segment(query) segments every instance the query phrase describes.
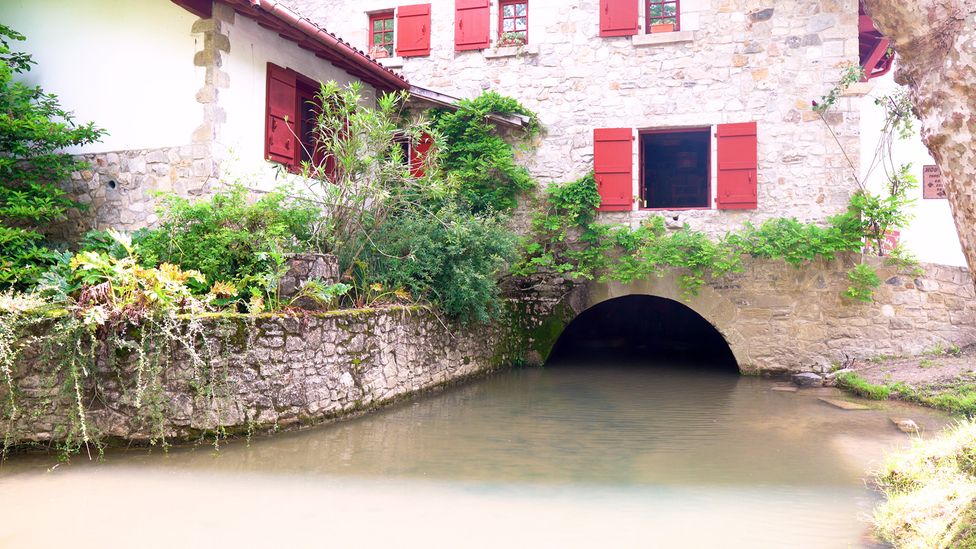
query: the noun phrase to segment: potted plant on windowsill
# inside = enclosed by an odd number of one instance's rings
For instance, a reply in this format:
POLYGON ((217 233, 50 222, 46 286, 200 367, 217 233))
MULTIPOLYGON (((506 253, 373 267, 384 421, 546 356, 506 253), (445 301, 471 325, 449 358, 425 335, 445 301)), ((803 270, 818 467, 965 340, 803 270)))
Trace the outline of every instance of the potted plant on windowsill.
POLYGON ((516 32, 507 32, 500 35, 497 43, 497 47, 515 47, 520 48, 525 45, 525 38, 524 34, 516 32))
POLYGON ((659 23, 650 25, 650 33, 655 33, 672 32, 676 29, 674 23, 659 23))
POLYGON ((381 59, 390 57, 389 53, 384 47, 380 46, 374 46, 370 51, 370 56, 376 59, 381 59))

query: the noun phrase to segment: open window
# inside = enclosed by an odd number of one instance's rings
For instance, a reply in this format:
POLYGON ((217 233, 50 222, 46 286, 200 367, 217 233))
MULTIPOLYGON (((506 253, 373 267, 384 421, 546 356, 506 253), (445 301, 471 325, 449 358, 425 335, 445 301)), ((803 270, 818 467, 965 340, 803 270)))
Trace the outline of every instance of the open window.
POLYGON ((528 0, 501 0, 499 7, 499 40, 498 44, 501 46, 518 46, 528 44, 528 0))
POLYGON ((265 159, 284 165, 291 172, 296 173, 301 170, 303 163, 308 163, 317 171, 322 171, 328 175, 334 171, 334 160, 326 155, 316 141, 316 127, 321 106, 318 95, 319 83, 292 70, 268 63, 267 72, 265 159))
POLYGON ((637 162, 639 170, 634 194, 633 130, 629 128, 594 128, 593 164, 597 187, 601 200, 599 211, 631 211, 634 199, 639 200, 639 207, 647 209, 709 209, 714 194, 716 210, 756 209, 758 205, 758 135, 756 122, 725 123, 715 126, 715 158, 712 158, 711 127, 644 130, 639 130, 637 162), (717 175, 714 188, 711 183, 712 161, 715 165, 717 175))
POLYGON ((375 58, 379 58, 392 57, 394 53, 394 13, 391 9, 390 11, 377 12, 369 15, 369 54, 375 58))
POLYGON ((645 15, 646 23, 645 28, 647 33, 673 32, 679 30, 680 26, 679 4, 680 0, 645 0, 645 15))
POLYGON ((645 208, 677 209, 710 208, 710 169, 711 133, 710 128, 691 129, 642 131, 639 137, 641 178, 640 189, 641 206, 645 208))

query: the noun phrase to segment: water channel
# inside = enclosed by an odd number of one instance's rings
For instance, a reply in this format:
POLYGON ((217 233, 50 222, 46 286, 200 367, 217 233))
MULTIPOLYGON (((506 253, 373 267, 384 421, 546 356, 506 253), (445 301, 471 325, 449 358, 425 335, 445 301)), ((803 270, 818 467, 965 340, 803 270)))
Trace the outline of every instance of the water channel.
POLYGON ((791 393, 772 391, 770 381, 684 366, 656 367, 586 362, 510 371, 341 423, 222 445, 218 453, 209 447, 177 448, 166 454, 138 449, 109 451, 101 464, 77 458, 48 472, 55 462, 50 456, 21 456, 7 461, 0 473, 0 547, 55 547, 69 539, 74 547, 169 547, 182 544, 227 547, 363 546, 454 547, 869 547, 864 520, 879 497, 864 484, 865 472, 889 449, 907 442, 887 417, 908 414, 931 432, 946 421, 937 413, 890 404, 866 411, 842 411, 817 400, 827 389, 791 393))
POLYGON ((880 496, 867 485, 868 472, 890 451, 910 442, 888 418, 911 417, 929 434, 948 422, 941 413, 897 403, 869 403, 871 410, 846 411, 821 401, 820 397, 845 398, 834 388, 776 391, 776 381, 738 375, 735 361, 720 334, 686 307, 659 299, 637 298, 591 308, 565 331, 547 367, 509 370, 332 425, 223 443, 218 451, 205 445, 172 448, 169 452, 113 449, 98 463, 79 457, 61 466, 49 455, 17 455, 0 466, 0 547, 164 548, 186 547, 642 547, 825 548, 872 547, 867 519, 880 496))

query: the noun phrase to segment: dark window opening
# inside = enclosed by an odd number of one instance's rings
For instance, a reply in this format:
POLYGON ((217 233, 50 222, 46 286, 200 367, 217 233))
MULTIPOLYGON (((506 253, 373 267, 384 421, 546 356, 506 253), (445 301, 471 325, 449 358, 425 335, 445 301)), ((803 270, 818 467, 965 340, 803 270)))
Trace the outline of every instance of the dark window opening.
POLYGON ((666 298, 644 295, 629 295, 600 303, 580 314, 561 334, 549 358, 548 363, 587 362, 593 361, 669 365, 693 364, 697 368, 715 369, 738 373, 737 362, 725 339, 712 324, 686 305, 666 298))
POLYGON ((317 157, 316 137, 315 132, 318 114, 318 104, 311 90, 300 87, 298 91, 300 105, 299 110, 300 126, 299 124, 300 158, 300 162, 310 162, 317 157))
POLYGON ((709 159, 711 146, 710 129, 697 129, 688 131, 649 132, 640 134, 641 176, 641 200, 644 208, 708 208, 710 195, 709 159))

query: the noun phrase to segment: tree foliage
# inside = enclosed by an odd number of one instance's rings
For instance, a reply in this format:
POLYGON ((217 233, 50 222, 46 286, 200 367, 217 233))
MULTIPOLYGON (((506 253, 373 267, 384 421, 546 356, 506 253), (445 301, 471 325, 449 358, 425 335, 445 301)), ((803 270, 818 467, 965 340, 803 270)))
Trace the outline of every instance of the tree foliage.
POLYGON ((83 145, 97 141, 105 132, 90 123, 78 124, 69 111, 60 106, 57 96, 44 92, 40 87, 28 85, 14 79, 31 70, 34 63, 30 55, 12 50, 11 42, 25 40, 24 36, 0 24, 0 289, 11 287, 23 289, 33 285, 42 273, 58 259, 40 230, 51 223, 64 219, 68 209, 77 206, 60 186, 69 178, 71 172, 85 168, 85 164, 62 152, 67 147, 83 145))
POLYGON ((526 168, 517 164, 514 149, 503 137, 489 119, 489 115, 520 115, 528 118, 528 135, 533 135, 539 131, 539 123, 536 115, 520 104, 517 100, 489 91, 474 99, 460 101, 456 111, 440 110, 432 111, 433 127, 439 135, 440 155, 443 167, 456 178, 461 196, 467 201, 475 212, 493 211, 504 212, 514 209, 520 194, 535 188, 536 184, 526 168))

